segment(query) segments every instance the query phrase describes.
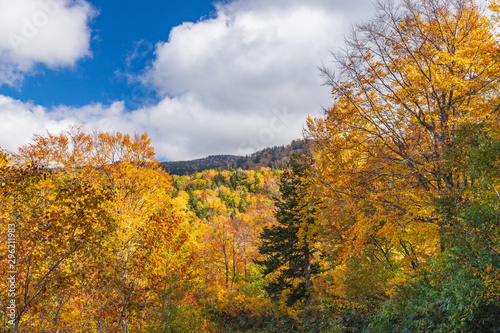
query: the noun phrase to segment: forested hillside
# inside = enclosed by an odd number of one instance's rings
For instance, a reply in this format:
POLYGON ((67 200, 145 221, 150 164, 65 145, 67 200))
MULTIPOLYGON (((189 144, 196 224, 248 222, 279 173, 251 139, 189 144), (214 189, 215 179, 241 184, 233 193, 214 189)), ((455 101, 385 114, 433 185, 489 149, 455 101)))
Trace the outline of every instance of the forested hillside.
POLYGON ((210 169, 225 169, 232 168, 234 169, 241 168, 245 170, 259 169, 263 167, 267 167, 277 169, 282 169, 290 164, 290 158, 294 152, 298 154, 308 151, 307 144, 307 140, 294 140, 291 144, 284 146, 277 146, 264 149, 247 156, 219 155, 209 156, 205 158, 187 161, 165 162, 161 163, 162 167, 168 172, 175 175, 184 175, 196 172, 199 172, 210 169))
POLYGON ((238 161, 243 157, 232 155, 214 155, 203 158, 194 160, 186 161, 162 162, 161 164, 164 169, 171 174, 176 175, 185 175, 210 169, 223 169, 235 167, 238 163, 238 161))
POLYGON ((35 135, 32 143, 0 155, 1 270, 2 329, 6 332, 423 332, 500 332, 500 49, 498 30, 500 3, 492 0, 489 12, 472 0, 407 0, 397 7, 393 1, 380 1, 374 21, 355 26, 343 52, 335 54, 335 68, 322 70, 332 90, 332 107, 325 110, 322 117, 306 119, 306 141, 295 141, 291 147, 270 148, 215 169, 205 169, 204 162, 193 162, 203 171, 171 176, 155 158, 148 134, 131 136, 118 133, 92 132, 76 127, 58 134, 35 135))

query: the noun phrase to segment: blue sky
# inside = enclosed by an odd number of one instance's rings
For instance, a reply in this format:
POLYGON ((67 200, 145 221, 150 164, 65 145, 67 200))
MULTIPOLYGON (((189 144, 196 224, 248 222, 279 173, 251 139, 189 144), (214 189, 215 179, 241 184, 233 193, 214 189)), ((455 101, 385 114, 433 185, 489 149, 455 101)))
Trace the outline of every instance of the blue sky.
POLYGON ((11 150, 29 142, 31 134, 63 131, 73 124, 80 124, 89 129, 138 133, 147 132, 152 138, 159 160, 178 160, 196 158, 212 154, 245 154, 267 146, 286 144, 292 139, 299 138, 307 115, 318 116, 329 101, 328 88, 323 86, 317 67, 332 60, 330 53, 340 46, 350 24, 369 17, 372 10, 371 0, 313 0, 308 2, 296 0, 241 0, 218 2, 197 0, 169 1, 148 0, 110 1, 68 0, 0 0, 0 147, 11 150))
POLYGON ((115 100, 124 99, 131 103, 132 108, 136 103, 131 97, 132 93, 145 94, 140 84, 129 84, 124 74, 143 69, 152 58, 154 44, 159 41, 168 39, 170 29, 187 21, 197 21, 204 17, 208 17, 214 11, 213 0, 182 0, 172 1, 130 0, 128 1, 89 1, 98 12, 97 16, 89 22, 93 31, 91 43, 92 56, 77 63, 74 68, 58 70, 49 70, 42 64, 39 68, 42 73, 26 77, 22 85, 13 87, 3 85, 0 89, 0 94, 7 94, 23 101, 31 101, 49 107, 62 104, 72 106, 83 106, 91 102, 111 102, 115 100), (137 50, 144 54, 129 65, 126 60, 137 50))

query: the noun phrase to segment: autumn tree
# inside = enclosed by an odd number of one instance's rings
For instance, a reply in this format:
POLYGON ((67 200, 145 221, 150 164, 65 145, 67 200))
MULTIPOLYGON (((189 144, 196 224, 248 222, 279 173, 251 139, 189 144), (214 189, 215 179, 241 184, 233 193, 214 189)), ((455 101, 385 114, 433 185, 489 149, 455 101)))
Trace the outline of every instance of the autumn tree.
POLYGON ((438 218, 433 202, 445 193, 460 201, 463 195, 476 180, 462 168, 463 159, 449 157, 467 156, 467 152, 460 143, 458 133, 474 135, 469 129, 477 124, 484 125, 482 130, 488 132, 495 131, 499 108, 498 81, 500 73, 499 46, 490 21, 481 6, 471 0, 446 1, 442 0, 407 0, 400 2, 389 0, 377 2, 376 17, 367 23, 356 25, 347 40, 344 51, 334 54, 336 70, 323 69, 334 96, 333 106, 325 111, 325 118, 309 119, 307 132, 316 144, 314 171, 317 195, 323 197, 325 226, 339 246, 332 248, 341 257, 350 257, 367 249, 376 251, 378 258, 390 268, 395 260, 414 270, 439 248, 445 249, 443 233, 447 227, 438 218))
POLYGON ((333 106, 325 110, 323 118, 308 119, 306 132, 315 143, 314 162, 312 167, 313 191, 321 199, 319 212, 322 228, 320 249, 328 260, 325 294, 329 293, 337 303, 371 316, 382 302, 387 302, 374 331, 438 330, 442 327, 459 331, 473 331, 485 323, 475 323, 469 318, 497 320, 492 316, 478 314, 483 310, 498 308, 498 294, 492 286, 498 283, 498 228, 492 223, 498 211, 497 194, 498 190, 497 157, 500 65, 497 33, 480 2, 469 0, 415 0, 376 2, 376 16, 370 21, 355 26, 342 51, 334 53, 335 69, 322 69, 333 94, 333 106), (450 278, 454 271, 461 278, 450 278))
MULTIPOLYGON (((165 327, 161 312, 167 288, 175 275, 179 281, 187 281, 192 275, 187 273, 192 262, 189 241, 190 228, 185 218, 185 202, 172 199, 173 187, 171 177, 162 170, 154 157, 154 151, 146 134, 133 136, 100 132, 88 133, 77 127, 58 134, 36 135, 31 144, 21 147, 18 153, 10 155, 9 164, 2 166, 2 213, 10 223, 16 223, 18 242, 18 301, 17 324, 25 331, 39 330, 52 331, 64 329, 71 331, 85 329, 96 332, 144 331, 148 326, 165 327), (178 256, 180 249, 186 252, 178 256)), ((2 301, 6 304, 7 299, 2 294, 2 301)))
MULTIPOLYGON (((90 182, 83 174, 52 172, 42 165, 30 162, 25 164, 13 163, 17 158, 11 155, 7 158, 10 163, 1 167, 2 188, 1 193, 2 228, 6 231, 13 229, 15 244, 15 269, 8 269, 8 266, 3 266, 2 271, 4 279, 9 272, 15 271, 16 290, 9 296, 2 292, 2 301, 5 307, 10 299, 14 299, 16 304, 15 325, 9 325, 7 331, 26 331, 28 327, 57 327, 63 320, 63 309, 73 302, 72 306, 81 306, 79 300, 72 298, 72 288, 81 273, 78 262, 79 258, 96 258, 101 238, 112 230, 112 217, 106 212, 104 204, 111 195, 97 183, 90 182)), ((1 248, 6 250, 7 242, 6 233, 3 233, 1 248)), ((9 263, 1 261, 4 265, 9 263)))
POLYGON ((493 137, 478 130, 474 137, 465 136, 468 142, 460 142, 468 154, 459 158, 464 160, 465 170, 477 180, 458 203, 452 195, 442 195, 436 203, 438 215, 448 226, 445 236, 445 241, 449 248, 445 252, 436 254, 424 268, 398 288, 398 292, 390 299, 373 319, 367 332, 435 331, 482 332, 497 332, 500 323, 500 227, 498 223, 500 216, 500 197, 496 189, 500 182, 499 164, 500 160, 500 141, 498 136, 493 137))

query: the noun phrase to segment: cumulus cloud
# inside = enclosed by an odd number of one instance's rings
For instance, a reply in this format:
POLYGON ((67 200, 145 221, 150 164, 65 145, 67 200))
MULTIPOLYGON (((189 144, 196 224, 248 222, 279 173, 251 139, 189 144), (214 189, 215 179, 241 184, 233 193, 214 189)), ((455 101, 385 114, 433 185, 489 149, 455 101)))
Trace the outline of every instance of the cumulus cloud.
POLYGON ((20 83, 25 75, 34 69, 36 64, 43 64, 51 68, 73 66, 78 60, 91 54, 89 49, 91 32, 88 25, 89 21, 96 13, 92 6, 84 0, 0 0, 0 84, 16 85, 20 83))
MULTIPOLYGON (((198 157, 199 146, 207 144, 225 148, 220 152, 242 153, 269 145, 285 143, 301 136, 302 125, 308 114, 317 115, 329 102, 329 89, 322 86, 323 80, 317 67, 331 60, 330 52, 343 43, 344 35, 352 23, 349 17, 365 18, 372 8, 369 0, 355 0, 347 7, 344 1, 315 0, 307 2, 295 0, 266 1, 262 0, 249 0, 216 5, 217 12, 213 17, 195 23, 187 22, 171 30, 168 41, 157 44, 154 63, 141 78, 144 83, 152 86, 169 101, 173 100, 180 105, 178 113, 194 114, 192 100, 202 106, 203 112, 207 117, 193 118, 189 128, 197 128, 189 137, 192 144, 186 149, 198 157), (285 128, 273 129, 272 120, 275 114, 286 110, 290 120, 285 128), (224 127, 230 125, 236 135, 230 137, 224 127)), ((157 109, 167 106, 160 103, 157 109)), ((174 120, 163 120, 167 123, 174 120)))
POLYGON ((123 102, 118 101, 110 105, 94 104, 79 108, 60 106, 49 110, 39 106, 21 103, 0 95, 0 117, 4 118, 17 112, 20 116, 11 119, 23 129, 7 134, 0 124, 0 146, 13 149, 23 142, 35 131, 56 130, 73 123, 85 124, 86 128, 134 133, 149 132, 159 159, 178 160, 202 157, 211 154, 246 154, 268 146, 284 144, 301 136, 301 129, 308 114, 317 115, 330 103, 329 89, 323 86, 318 66, 331 60, 330 51, 341 45, 351 23, 350 17, 365 17, 372 7, 369 0, 351 0, 352 6, 346 6, 345 1, 315 0, 306 2, 297 0, 242 0, 216 5, 216 11, 211 17, 195 22, 187 22, 172 29, 167 41, 158 43, 155 48, 155 56, 151 65, 136 79, 160 93, 161 99, 156 105, 142 107, 132 111, 126 110, 123 102))
POLYGON ((42 134, 49 130, 53 132, 58 132, 64 129, 72 123, 65 119, 57 119, 54 114, 49 113, 45 108, 28 103, 23 103, 6 96, 0 95, 0 119, 3 119, 0 123, 0 147, 12 151, 16 150, 20 146, 28 143, 34 133, 38 133, 42 134))
POLYGON ((186 93, 193 94, 208 107, 222 111, 244 113, 264 113, 272 108, 293 107, 295 111, 315 108, 325 100, 325 90, 320 88, 322 81, 316 67, 329 57, 329 51, 342 41, 342 35, 337 34, 347 24, 341 13, 308 4, 294 3, 281 7, 259 5, 249 7, 249 1, 243 1, 240 8, 236 2, 226 6, 218 6, 217 17, 195 23, 185 23, 171 30, 168 42, 158 44, 156 48, 156 58, 152 66, 143 78, 145 82, 154 85, 159 92, 169 96, 180 96, 186 93))
POLYGON ((189 95, 176 98, 166 98, 154 106, 140 109, 130 112, 125 109, 123 102, 116 102, 106 106, 100 103, 91 104, 80 108, 61 106, 48 109, 42 106, 18 101, 6 96, 0 95, 0 119, 4 120, 0 125, 0 147, 14 152, 19 146, 29 143, 34 133, 43 134, 47 132, 57 133, 77 124, 83 125, 88 130, 119 131, 125 133, 148 133, 152 139, 159 159, 178 160, 189 159, 213 154, 230 153, 250 153, 264 146, 272 145, 275 141, 286 142, 290 140, 288 131, 290 127, 296 128, 298 133, 303 120, 291 114, 286 110, 275 110, 267 116, 257 115, 248 115, 243 123, 240 115, 219 113, 209 109, 189 95))

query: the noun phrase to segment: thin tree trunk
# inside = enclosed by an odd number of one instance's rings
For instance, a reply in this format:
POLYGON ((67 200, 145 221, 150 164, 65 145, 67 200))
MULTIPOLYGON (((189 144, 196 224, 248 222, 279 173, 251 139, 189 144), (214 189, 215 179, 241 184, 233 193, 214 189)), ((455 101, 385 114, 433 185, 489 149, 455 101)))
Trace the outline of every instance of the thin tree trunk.
POLYGON ((305 268, 304 266, 305 282, 306 293, 305 298, 305 308, 306 314, 310 314, 310 307, 312 298, 311 291, 312 284, 311 273, 311 269, 310 254, 309 247, 306 235, 304 242, 304 262, 305 268))
POLYGON ((233 276, 231 284, 231 290, 233 290, 234 285, 236 277, 236 249, 234 243, 233 242, 232 252, 232 256, 233 262, 232 264, 233 276))

